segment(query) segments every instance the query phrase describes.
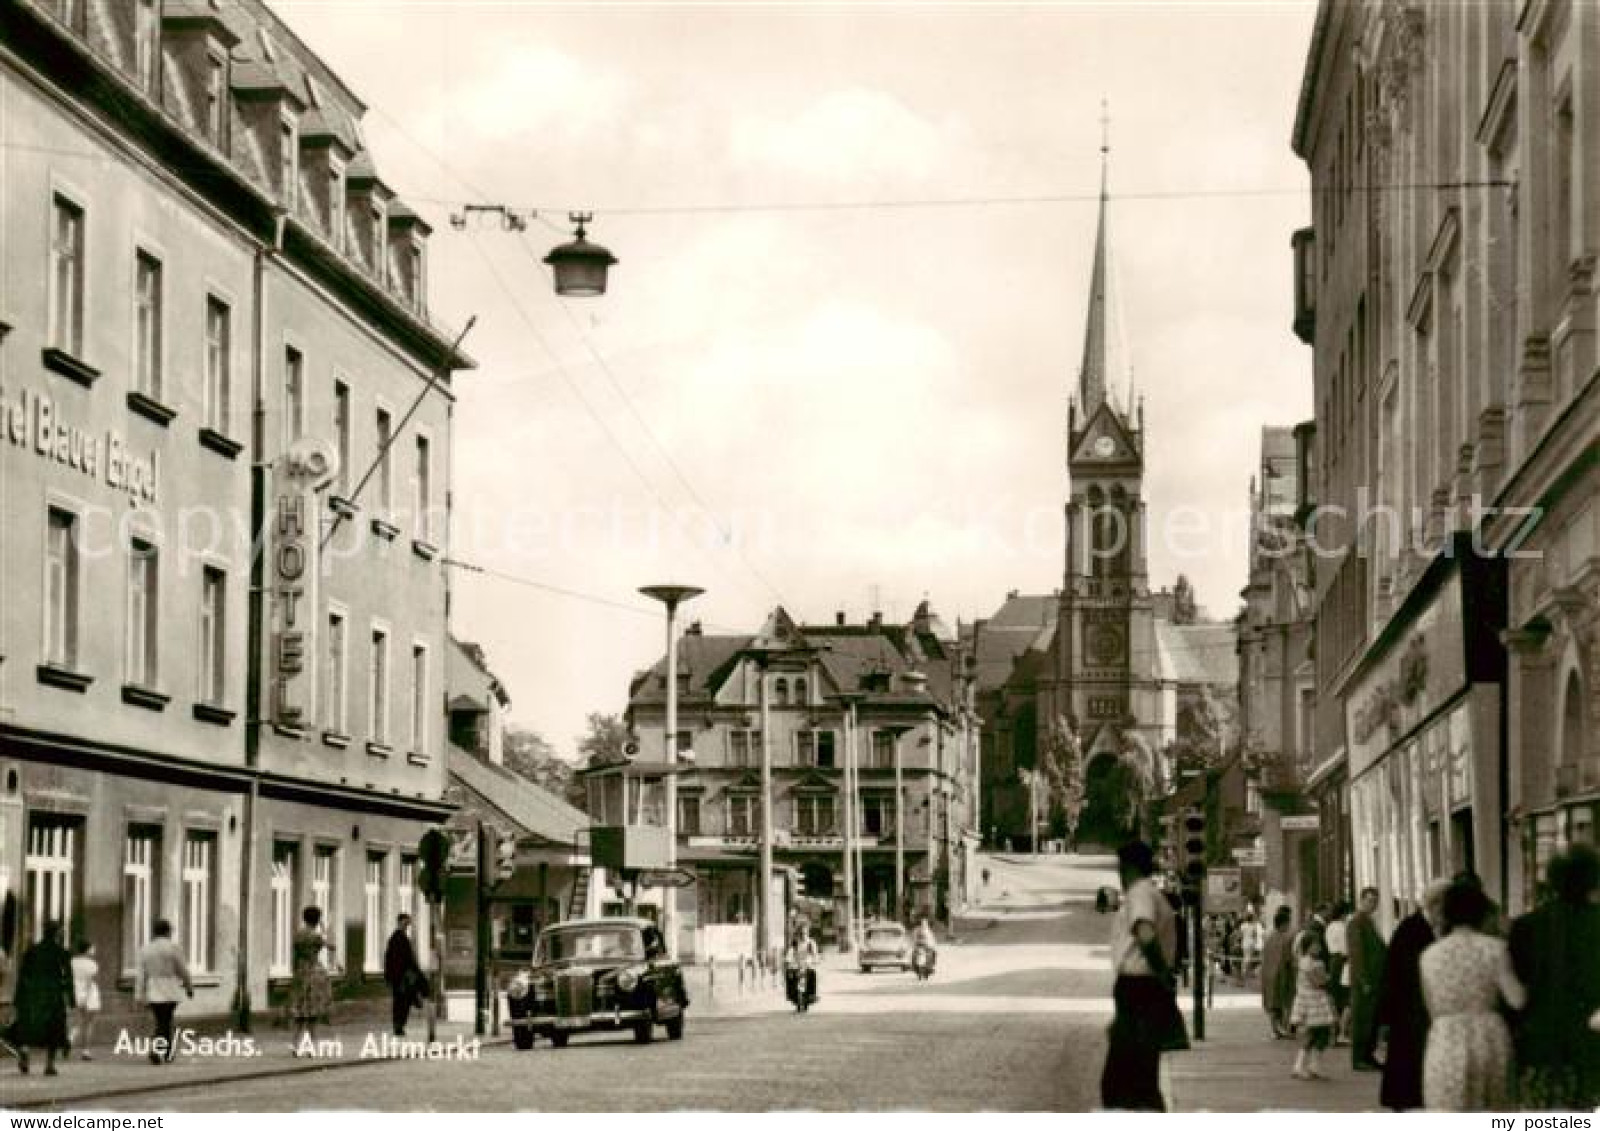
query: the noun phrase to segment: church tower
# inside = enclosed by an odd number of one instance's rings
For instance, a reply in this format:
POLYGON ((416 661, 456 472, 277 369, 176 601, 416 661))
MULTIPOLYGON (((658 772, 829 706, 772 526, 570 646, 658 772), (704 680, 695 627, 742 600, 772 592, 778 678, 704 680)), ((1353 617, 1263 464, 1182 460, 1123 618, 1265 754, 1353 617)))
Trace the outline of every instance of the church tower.
POLYGON ((1051 704, 1044 708, 1075 726, 1089 778, 1109 764, 1102 756, 1147 761, 1160 742, 1155 632, 1146 558, 1146 511, 1142 493, 1146 445, 1142 405, 1133 406, 1126 367, 1120 373, 1110 364, 1117 347, 1110 334, 1107 258, 1107 144, 1103 139, 1101 190, 1081 366, 1068 413, 1067 446, 1066 560, 1055 637, 1051 704), (1130 391, 1120 404, 1115 393, 1119 386, 1130 391))

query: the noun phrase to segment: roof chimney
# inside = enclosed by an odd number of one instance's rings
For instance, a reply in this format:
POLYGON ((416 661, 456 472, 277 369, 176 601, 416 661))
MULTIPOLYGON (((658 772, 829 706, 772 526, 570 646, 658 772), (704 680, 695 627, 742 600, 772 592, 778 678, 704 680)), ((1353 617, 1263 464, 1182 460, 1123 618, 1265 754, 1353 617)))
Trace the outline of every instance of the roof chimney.
POLYGON ((701 636, 703 633, 702 622, 698 619, 689 624, 685 631, 685 635, 692 636, 701 636))
POLYGON ((874 629, 881 628, 882 624, 882 611, 874 611, 869 618, 869 626, 874 629))
POLYGON ((842 610, 838 610, 836 613, 836 625, 841 627, 846 625, 846 613, 842 610))

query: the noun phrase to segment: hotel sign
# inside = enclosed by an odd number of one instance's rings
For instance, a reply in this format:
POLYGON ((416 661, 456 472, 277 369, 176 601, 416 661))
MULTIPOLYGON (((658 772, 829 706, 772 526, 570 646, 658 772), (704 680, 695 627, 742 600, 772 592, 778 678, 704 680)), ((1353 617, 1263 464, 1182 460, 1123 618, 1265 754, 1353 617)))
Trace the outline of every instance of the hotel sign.
POLYGON ((305 439, 294 442, 273 467, 271 500, 267 520, 270 541, 269 586, 273 607, 269 657, 270 713, 275 728, 294 734, 303 731, 314 720, 316 634, 319 618, 318 588, 320 545, 316 487, 337 472, 337 458, 329 446, 319 441, 305 439))
POLYGON ((157 502, 159 478, 159 455, 154 449, 145 454, 135 453, 120 432, 91 433, 64 416, 59 406, 49 397, 23 389, 12 399, 0 399, 0 433, 8 443, 95 479, 138 500, 153 505, 157 502))

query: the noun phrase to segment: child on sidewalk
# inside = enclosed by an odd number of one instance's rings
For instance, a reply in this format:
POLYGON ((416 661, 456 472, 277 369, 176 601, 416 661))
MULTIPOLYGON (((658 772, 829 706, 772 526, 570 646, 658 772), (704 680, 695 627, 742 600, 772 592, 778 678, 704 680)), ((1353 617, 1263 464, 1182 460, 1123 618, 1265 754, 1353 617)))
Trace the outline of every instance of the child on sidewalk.
POLYGON ((84 1060, 93 1059, 89 1049, 92 1040, 94 1023, 101 1008, 101 1000, 97 982, 99 967, 94 955, 95 951, 93 943, 85 939, 79 939, 71 963, 76 1003, 75 1028, 72 1039, 80 1050, 80 1057, 84 1060))
POLYGON ((1302 1044, 1297 1054, 1292 1075, 1298 1079, 1327 1079, 1320 1071, 1322 1052, 1330 1047, 1336 1018, 1328 992, 1328 966, 1326 946, 1320 932, 1305 931, 1298 946, 1296 991, 1290 1022, 1302 1032, 1302 1044))

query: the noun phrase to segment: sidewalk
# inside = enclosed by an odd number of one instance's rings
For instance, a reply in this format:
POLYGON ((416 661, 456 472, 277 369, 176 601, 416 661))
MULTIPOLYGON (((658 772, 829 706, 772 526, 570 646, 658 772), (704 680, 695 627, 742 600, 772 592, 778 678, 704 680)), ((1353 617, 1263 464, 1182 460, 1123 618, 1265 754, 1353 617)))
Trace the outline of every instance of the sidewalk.
MULTIPOLYGON (((1191 1050, 1162 1057, 1163 1086, 1174 1111, 1286 1111, 1357 1112, 1378 1110, 1379 1074, 1352 1071, 1349 1045, 1335 1046, 1324 1053, 1322 1070, 1330 1079, 1303 1081, 1290 1076, 1298 1042, 1271 1038, 1258 995, 1218 992, 1215 1009, 1206 1011, 1206 1041, 1195 1041, 1191 1050)), ((1191 1036, 1194 1029, 1188 994, 1179 995, 1191 1036)))

